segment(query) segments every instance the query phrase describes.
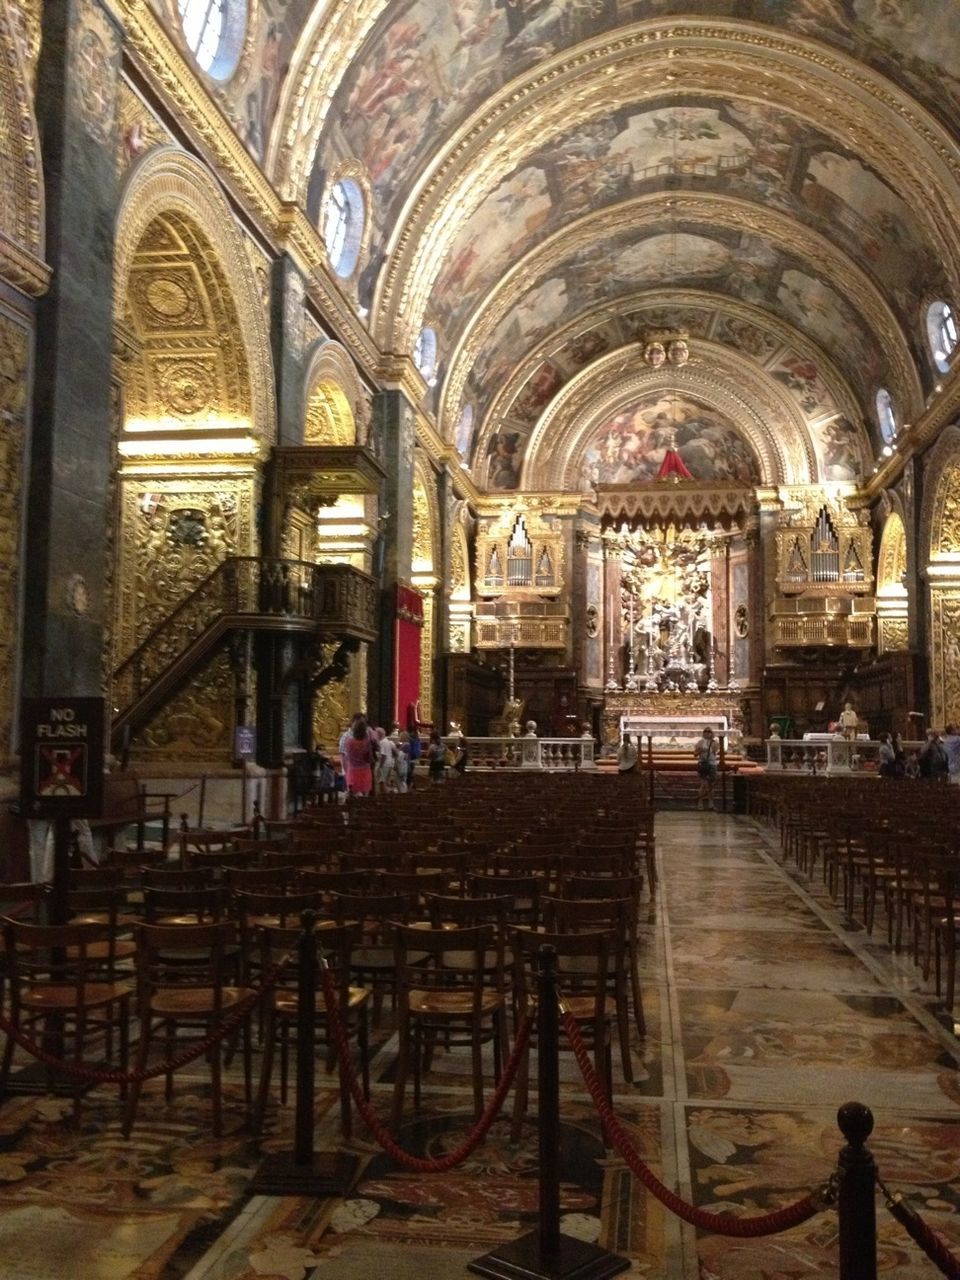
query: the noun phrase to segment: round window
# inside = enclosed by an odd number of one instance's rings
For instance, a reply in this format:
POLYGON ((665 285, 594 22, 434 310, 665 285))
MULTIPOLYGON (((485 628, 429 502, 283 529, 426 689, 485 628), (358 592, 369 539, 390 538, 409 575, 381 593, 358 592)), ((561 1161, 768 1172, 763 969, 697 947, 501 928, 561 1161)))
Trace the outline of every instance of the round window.
POLYGON ((927 328, 928 340, 935 364, 939 372, 944 373, 949 371, 951 359, 956 349, 958 341, 958 330, 956 317, 950 305, 942 301, 936 301, 927 310, 927 328))
POLYGON ((332 269, 342 278, 350 277, 356 267, 360 250, 364 221, 364 198, 359 184, 350 178, 341 178, 331 187, 324 209, 322 235, 332 269))
POLYGON ((199 67, 214 79, 227 80, 236 69, 242 49, 247 19, 247 0, 177 0, 183 32, 188 46, 199 67))

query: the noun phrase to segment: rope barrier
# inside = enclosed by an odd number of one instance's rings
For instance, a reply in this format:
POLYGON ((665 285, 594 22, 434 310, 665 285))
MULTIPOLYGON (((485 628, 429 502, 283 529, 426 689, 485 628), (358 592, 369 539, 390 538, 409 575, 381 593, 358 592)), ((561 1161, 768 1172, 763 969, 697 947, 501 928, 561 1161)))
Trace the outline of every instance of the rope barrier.
POLYGON ((944 1276, 951 1280, 960 1280, 960 1260, 948 1248, 936 1233, 925 1223, 916 1210, 905 1202, 900 1193, 891 1194, 878 1178, 879 1184, 884 1195, 887 1209, 944 1276))
POLYGON ((448 1172, 466 1159, 484 1139, 499 1111, 513 1082, 529 1040, 533 1022, 532 1015, 525 1016, 520 1025, 512 1052, 501 1073, 501 1078, 493 1095, 474 1127, 456 1150, 438 1159, 415 1157, 399 1146, 366 1100, 351 1063, 348 1039, 340 1017, 332 975, 327 964, 322 962, 321 977, 326 1008, 336 1043, 339 1060, 346 1075, 351 1094, 361 1116, 376 1140, 387 1154, 403 1167, 411 1171, 425 1173, 439 1173, 448 1172))
POLYGON ((642 1159, 629 1137, 615 1116, 591 1061, 588 1050, 575 1019, 560 1003, 561 1019, 585 1082, 600 1116, 603 1125, 612 1142, 631 1170, 652 1193, 674 1214, 695 1227, 721 1235, 739 1238, 751 1238, 777 1234, 807 1221, 834 1201, 833 1179, 819 1191, 777 1211, 757 1217, 743 1218, 709 1212, 689 1204, 660 1181, 642 1159))
POLYGON ((138 1081, 142 1082, 177 1071, 210 1051, 245 1021, 261 999, 271 991, 291 959, 286 956, 269 970, 259 986, 253 989, 210 1034, 179 1054, 152 1067, 129 1071, 120 1069, 96 1068, 80 1061, 59 1059, 21 1031, 18 1026, 0 1013, 0 1030, 10 1037, 23 1049, 46 1066, 65 1075, 99 1084, 127 1085, 138 1081))

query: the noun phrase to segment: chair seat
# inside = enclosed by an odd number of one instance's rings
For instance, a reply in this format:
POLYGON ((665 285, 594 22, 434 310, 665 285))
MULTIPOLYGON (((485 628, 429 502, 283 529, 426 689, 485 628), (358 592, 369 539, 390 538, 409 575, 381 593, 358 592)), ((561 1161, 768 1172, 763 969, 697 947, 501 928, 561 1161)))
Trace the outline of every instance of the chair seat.
MULTIPOLYGON (((296 1014, 299 1008, 297 994, 292 991, 280 991, 275 994, 274 1001, 274 1009, 286 1016, 291 1016, 296 1014)), ((353 1011, 361 1007, 369 1001, 371 993, 368 989, 361 987, 349 987, 348 1011, 353 1011)), ((318 1014, 326 1014, 325 996, 319 991, 316 995, 316 1010, 318 1014)))
MULTIPOLYGON (((172 988, 160 988, 154 994, 150 1003, 150 1012, 156 1016, 174 1016, 212 1014, 217 1006, 216 991, 212 988, 172 988)), ((220 994, 220 1008, 225 1011, 236 1005, 252 993, 250 989, 237 987, 223 987, 220 994)))
MULTIPOLYGON (((578 996, 574 995, 563 995, 563 1007, 577 1022, 593 1022, 595 1009, 595 998, 591 995, 578 996)), ((616 1016, 617 1004, 615 997, 607 996, 604 1000, 604 1015, 607 1020, 616 1016)), ((521 1013, 535 1015, 537 1008, 537 1001, 535 997, 530 997, 521 1013)))
MULTIPOLYGON (((77 988, 73 986, 37 986, 28 988, 21 993, 20 1001, 21 1007, 35 1011, 68 1011, 78 1008, 77 988)), ((119 982, 115 983, 88 983, 83 985, 83 1002, 87 1008, 101 1007, 131 994, 130 984, 119 982)))
MULTIPOLYGON (((430 990, 432 991, 411 990, 409 994, 410 1013, 427 1015, 432 1014, 448 1016, 457 1015, 470 1016, 474 1009, 474 1000, 472 992, 459 990, 454 988, 449 991, 430 990)), ((492 990, 480 993, 480 1010, 484 1013, 490 1013, 503 1005, 504 1001, 503 995, 492 990)))

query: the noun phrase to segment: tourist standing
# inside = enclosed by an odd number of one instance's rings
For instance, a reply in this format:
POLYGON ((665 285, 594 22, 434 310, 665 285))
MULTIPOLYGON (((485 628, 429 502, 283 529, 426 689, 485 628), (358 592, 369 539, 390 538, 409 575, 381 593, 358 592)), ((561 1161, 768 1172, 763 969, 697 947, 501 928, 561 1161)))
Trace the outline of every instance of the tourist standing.
POLYGON ((376 758, 374 746, 368 734, 367 720, 361 715, 356 719, 351 732, 342 742, 344 747, 344 759, 347 791, 354 795, 369 795, 373 788, 373 768, 376 758))
POLYGON ((698 796, 698 810, 708 808, 715 811, 714 792, 718 771, 717 743, 712 727, 706 726, 694 749, 697 773, 701 781, 698 796))
POLYGON ((948 762, 946 752, 939 733, 935 728, 927 729, 926 742, 919 755, 919 773, 921 778, 931 781, 940 782, 946 782, 948 771, 948 762))
POLYGON ((618 773, 622 775, 636 772, 638 763, 638 749, 632 740, 631 733, 624 733, 621 745, 618 752, 618 773))

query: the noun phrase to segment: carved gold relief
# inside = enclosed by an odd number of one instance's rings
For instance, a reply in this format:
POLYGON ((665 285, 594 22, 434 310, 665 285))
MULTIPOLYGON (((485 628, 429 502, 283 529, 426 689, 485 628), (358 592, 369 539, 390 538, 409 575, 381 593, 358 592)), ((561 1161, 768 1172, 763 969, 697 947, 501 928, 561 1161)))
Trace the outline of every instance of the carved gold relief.
MULTIPOLYGON (((228 554, 249 555, 253 548, 254 481, 250 479, 195 480, 124 480, 121 523, 118 627, 115 666, 134 649, 228 554)), ((171 645, 175 646, 179 637, 171 636, 171 645)))
POLYGON ((331 681, 318 690, 314 698, 312 728, 314 743, 321 745, 329 752, 335 752, 344 726, 349 723, 352 703, 350 691, 350 676, 343 679, 331 681))
POLYGON ((880 648, 881 652, 905 650, 909 647, 908 622, 906 618, 881 617, 878 621, 880 648))
POLYGON ((19 626, 20 520, 23 467, 25 394, 29 341, 26 330, 0 313, 0 767, 5 767, 10 759, 14 710, 14 678, 18 668, 19 626))
POLYGON ((174 697, 150 722, 139 736, 139 743, 134 752, 135 760, 152 761, 229 763, 231 758, 236 681, 227 650, 219 650, 205 669, 194 676, 189 687, 174 697))
POLYGON ((433 683, 435 612, 435 590, 423 586, 423 625, 421 631, 420 674, 420 694, 421 716, 424 721, 434 723, 434 690, 433 683))
POLYGON ((30 293, 43 293, 45 274, 40 259, 43 248, 43 205, 39 137, 32 107, 29 31, 34 20, 39 42, 39 19, 22 13, 17 21, 5 1, 0 4, 0 270, 16 287, 26 287, 30 293))
POLYGON ((932 588, 931 593, 932 686, 933 721, 936 726, 960 722, 960 590, 953 588, 932 588))

